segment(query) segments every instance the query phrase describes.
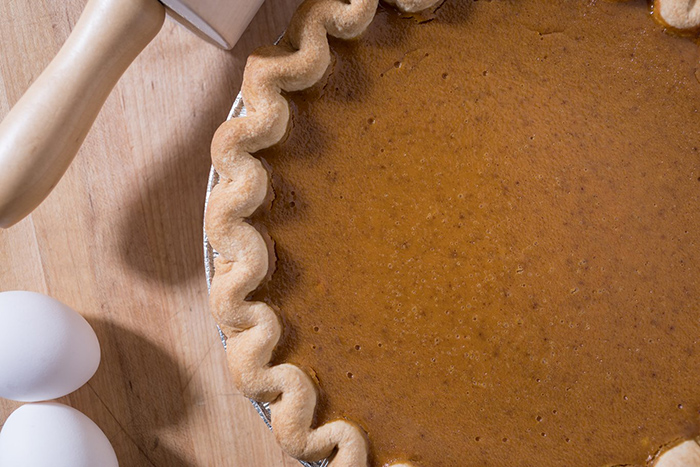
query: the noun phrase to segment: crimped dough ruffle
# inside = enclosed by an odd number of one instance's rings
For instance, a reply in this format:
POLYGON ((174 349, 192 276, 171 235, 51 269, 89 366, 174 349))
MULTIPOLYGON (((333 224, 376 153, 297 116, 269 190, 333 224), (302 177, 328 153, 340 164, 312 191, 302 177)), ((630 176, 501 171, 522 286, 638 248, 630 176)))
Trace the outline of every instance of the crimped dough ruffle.
MULTIPOLYGON (((367 465, 368 449, 366 437, 355 424, 344 420, 334 421, 312 429, 317 394, 314 384, 305 372, 290 364, 270 365, 272 352, 280 337, 281 325, 276 313, 267 304, 245 300, 267 275, 270 260, 267 246, 261 234, 245 221, 262 203, 268 191, 268 173, 252 153, 275 144, 284 136, 289 118, 288 102, 280 93, 308 88, 321 79, 330 63, 330 53, 327 35, 349 40, 362 33, 370 23, 377 9, 377 0, 306 0, 295 13, 289 28, 279 45, 259 49, 250 56, 246 66, 241 92, 248 116, 227 121, 217 130, 212 143, 212 160, 221 180, 211 192, 205 220, 210 243, 218 253, 210 294, 211 311, 227 339, 228 365, 237 386, 247 398, 270 403, 273 430, 283 449, 292 456, 304 460, 313 461, 328 457, 337 449, 331 467, 358 467, 367 465)), ((438 0, 394 0, 398 7, 410 11, 424 10, 438 0)))
POLYGON ((700 28, 700 1, 694 0, 655 0, 654 8, 655 12, 662 21, 669 26, 678 30, 694 30, 700 28))
POLYGON ((661 454, 654 464, 654 467, 696 467, 700 466, 700 446, 696 440, 686 440, 667 451, 661 454))

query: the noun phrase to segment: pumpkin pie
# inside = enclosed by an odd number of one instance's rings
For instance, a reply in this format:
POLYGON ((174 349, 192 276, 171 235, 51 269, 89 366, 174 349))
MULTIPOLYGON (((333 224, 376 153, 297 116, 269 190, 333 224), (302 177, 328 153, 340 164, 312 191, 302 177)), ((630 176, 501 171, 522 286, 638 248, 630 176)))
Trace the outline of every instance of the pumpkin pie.
POLYGON ((619 465, 700 466, 700 364, 700 54, 694 32, 700 23, 700 1, 656 0, 652 22, 648 2, 560 1, 397 0, 394 6, 370 0, 305 0, 279 45, 261 48, 248 59, 241 91, 248 115, 222 124, 212 143, 212 161, 221 178, 210 197, 206 216, 207 236, 218 253, 210 299, 212 311, 227 339, 227 359, 237 387, 248 397, 271 404, 273 430, 284 450, 299 459, 313 461, 330 456, 332 466, 606 466, 619 465))

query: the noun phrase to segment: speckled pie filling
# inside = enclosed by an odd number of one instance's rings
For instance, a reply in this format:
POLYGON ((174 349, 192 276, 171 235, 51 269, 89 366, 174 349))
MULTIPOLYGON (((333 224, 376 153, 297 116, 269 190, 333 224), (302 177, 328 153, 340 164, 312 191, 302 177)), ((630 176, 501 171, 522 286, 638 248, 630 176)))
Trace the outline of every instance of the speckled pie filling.
POLYGON ((374 467, 401 458, 422 466, 563 466, 644 465, 660 448, 700 433, 700 81, 698 45, 691 39, 670 36, 650 18, 647 2, 447 0, 432 14, 409 17, 383 5, 366 33, 357 42, 331 40, 333 64, 328 77, 308 91, 290 94, 294 119, 286 141, 256 154, 270 169, 275 198, 251 219, 275 241, 276 272, 253 296, 278 308, 286 331, 273 361, 296 363, 320 382, 319 423, 343 416, 359 423, 369 435, 374 467))

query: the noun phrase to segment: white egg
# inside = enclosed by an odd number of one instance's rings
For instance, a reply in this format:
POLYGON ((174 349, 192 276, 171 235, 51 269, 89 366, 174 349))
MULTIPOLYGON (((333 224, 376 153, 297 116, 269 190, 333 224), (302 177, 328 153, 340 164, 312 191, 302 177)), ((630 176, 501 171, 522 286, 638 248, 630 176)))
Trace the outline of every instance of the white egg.
POLYGON ((53 402, 41 402, 23 405, 11 414, 0 431, 0 466, 7 467, 118 467, 118 462, 115 453, 108 439, 96 424, 81 412, 65 405, 53 402))
POLYGON ((96 371, 100 360, 99 342, 93 330, 83 317, 69 307, 50 297, 38 293, 22 291, 0 292, 0 397, 21 401, 40 401, 58 398, 74 391, 86 383, 96 371))

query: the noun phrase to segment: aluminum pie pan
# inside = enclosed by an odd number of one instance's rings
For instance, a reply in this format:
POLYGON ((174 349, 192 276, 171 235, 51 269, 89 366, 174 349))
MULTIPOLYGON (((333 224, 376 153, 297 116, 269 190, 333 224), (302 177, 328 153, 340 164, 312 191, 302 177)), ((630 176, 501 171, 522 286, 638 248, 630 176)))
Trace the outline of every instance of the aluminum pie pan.
MULTIPOLYGON (((206 223, 204 223, 203 234, 204 264, 208 290, 210 290, 215 271, 214 260, 218 254, 209 242, 206 230, 206 223)), ((271 419, 271 412, 269 407, 269 403, 260 402, 250 399, 251 403, 270 430, 272 430, 271 419)), ((246 109, 240 92, 236 98, 227 119, 242 117, 246 117, 246 109)), ((205 205, 205 212, 208 205, 209 197, 214 187, 219 182, 219 176, 213 166, 211 166, 206 192, 205 205)), ((309 463, 304 461, 299 461, 304 467, 327 467, 329 463, 328 458, 321 461, 309 463)), ((217 330, 225 351, 227 347, 225 336, 217 324, 217 330)))

